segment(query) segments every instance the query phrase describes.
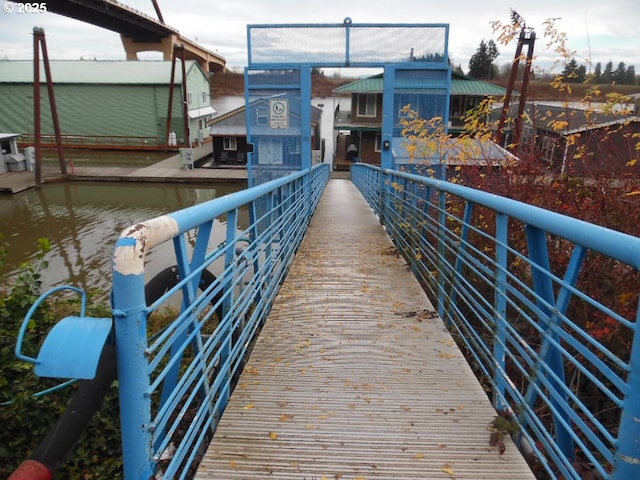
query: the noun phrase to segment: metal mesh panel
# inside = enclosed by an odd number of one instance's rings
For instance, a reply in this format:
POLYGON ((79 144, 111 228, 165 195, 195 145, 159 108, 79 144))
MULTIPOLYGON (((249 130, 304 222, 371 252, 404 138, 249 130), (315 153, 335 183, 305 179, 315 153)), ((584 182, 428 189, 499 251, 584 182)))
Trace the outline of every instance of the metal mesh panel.
POLYGON ((410 62, 444 62, 447 56, 447 25, 355 25, 345 23, 330 25, 252 25, 248 26, 249 52, 249 65, 280 65, 303 64, 323 66, 354 66, 363 65, 368 66, 410 62))
POLYGON ((352 26, 350 30, 350 62, 355 64, 370 63, 399 63, 420 61, 425 62, 442 62, 445 57, 446 37, 446 27, 442 26, 352 26))
POLYGON ((345 63, 345 28, 341 26, 249 26, 249 64, 314 64, 318 63, 322 64, 345 63))

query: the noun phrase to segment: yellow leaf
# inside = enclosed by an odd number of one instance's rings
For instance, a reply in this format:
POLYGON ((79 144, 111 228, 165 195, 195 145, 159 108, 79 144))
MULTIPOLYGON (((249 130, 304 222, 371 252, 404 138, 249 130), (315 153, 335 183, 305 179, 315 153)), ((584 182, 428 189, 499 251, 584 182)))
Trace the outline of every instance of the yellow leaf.
POLYGON ((230 460, 230 464, 231 468, 235 468, 233 469, 237 468, 237 464, 236 462, 232 460, 231 462, 230 460))
POLYGON ((455 473, 450 464, 445 464, 442 469, 442 471, 448 475, 453 476, 455 473))
POLYGON ((254 404, 248 404, 243 407, 244 410, 250 410, 256 407, 255 406, 254 404))
POLYGON ((419 460, 425 458, 425 454, 423 453, 417 453, 415 456, 416 459, 419 460))
POLYGON ((278 434, 274 432, 270 432, 269 435, 269 436, 272 440, 276 440, 278 438, 278 434))

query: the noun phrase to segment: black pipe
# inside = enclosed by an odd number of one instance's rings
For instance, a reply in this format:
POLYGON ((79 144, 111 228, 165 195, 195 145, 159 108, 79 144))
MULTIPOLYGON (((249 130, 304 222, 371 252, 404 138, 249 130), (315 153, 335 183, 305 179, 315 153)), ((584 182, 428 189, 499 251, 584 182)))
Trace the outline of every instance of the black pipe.
POLYGON ((55 425, 29 458, 45 465, 53 475, 63 462, 65 458, 84 432, 94 415, 100 407, 103 399, 117 375, 116 349, 114 344, 107 344, 104 348, 99 362, 95 378, 91 380, 82 380, 78 389, 73 395, 64 414, 60 417, 55 425))

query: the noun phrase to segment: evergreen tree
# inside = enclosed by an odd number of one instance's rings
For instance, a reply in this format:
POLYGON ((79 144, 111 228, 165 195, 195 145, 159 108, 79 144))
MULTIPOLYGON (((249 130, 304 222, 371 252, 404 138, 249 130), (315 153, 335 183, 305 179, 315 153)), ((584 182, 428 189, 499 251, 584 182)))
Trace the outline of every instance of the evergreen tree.
POLYGON ((612 80, 613 82, 623 84, 625 79, 626 70, 626 66, 624 62, 619 62, 619 63, 612 75, 612 80))
POLYGON ((586 67, 583 65, 579 65, 574 57, 565 65, 562 75, 567 83, 583 83, 586 78, 586 67))
POLYGON ((623 83, 630 85, 635 85, 636 83, 635 66, 631 65, 627 67, 627 69, 625 77, 625 82, 623 83))
POLYGON ((613 79, 613 65, 612 61, 608 61, 606 65, 601 77, 601 82, 606 83, 610 83, 613 79))
POLYGON ((470 58, 469 65, 469 76, 482 80, 487 80, 493 77, 494 69, 493 62, 498 57, 499 52, 495 43, 492 39, 487 42, 482 40, 476 53, 470 58))
POLYGON ((602 66, 600 62, 596 63, 593 75, 594 75, 594 81, 596 82, 600 82, 602 79, 602 66))

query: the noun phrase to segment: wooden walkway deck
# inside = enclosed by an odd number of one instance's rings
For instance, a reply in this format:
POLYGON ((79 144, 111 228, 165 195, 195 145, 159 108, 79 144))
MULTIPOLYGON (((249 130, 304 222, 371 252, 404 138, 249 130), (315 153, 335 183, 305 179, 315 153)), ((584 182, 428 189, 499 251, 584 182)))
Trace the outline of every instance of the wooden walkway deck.
MULTIPOLYGON (((180 156, 176 154, 152 165, 142 167, 114 166, 97 166, 93 167, 81 166, 76 166, 72 172, 69 166, 66 179, 60 174, 59 169, 49 166, 43 168, 42 175, 43 183, 49 183, 63 180, 96 181, 109 181, 193 183, 206 183, 210 182, 223 183, 247 183, 247 168, 204 168, 188 169, 181 168, 180 156)), ((35 187, 35 174, 31 171, 23 171, 21 172, 9 172, 0 175, 0 193, 17 193, 35 187)), ((206 144, 195 148, 195 158, 201 158, 211 151, 211 144, 206 144)))
POLYGON ((489 444, 489 426, 496 414, 486 396, 434 309, 393 247, 368 205, 349 180, 331 179, 306 236, 195 478, 200 480, 265 478, 321 480, 410 479, 531 479, 535 478, 515 446, 507 440, 504 455, 489 444))

